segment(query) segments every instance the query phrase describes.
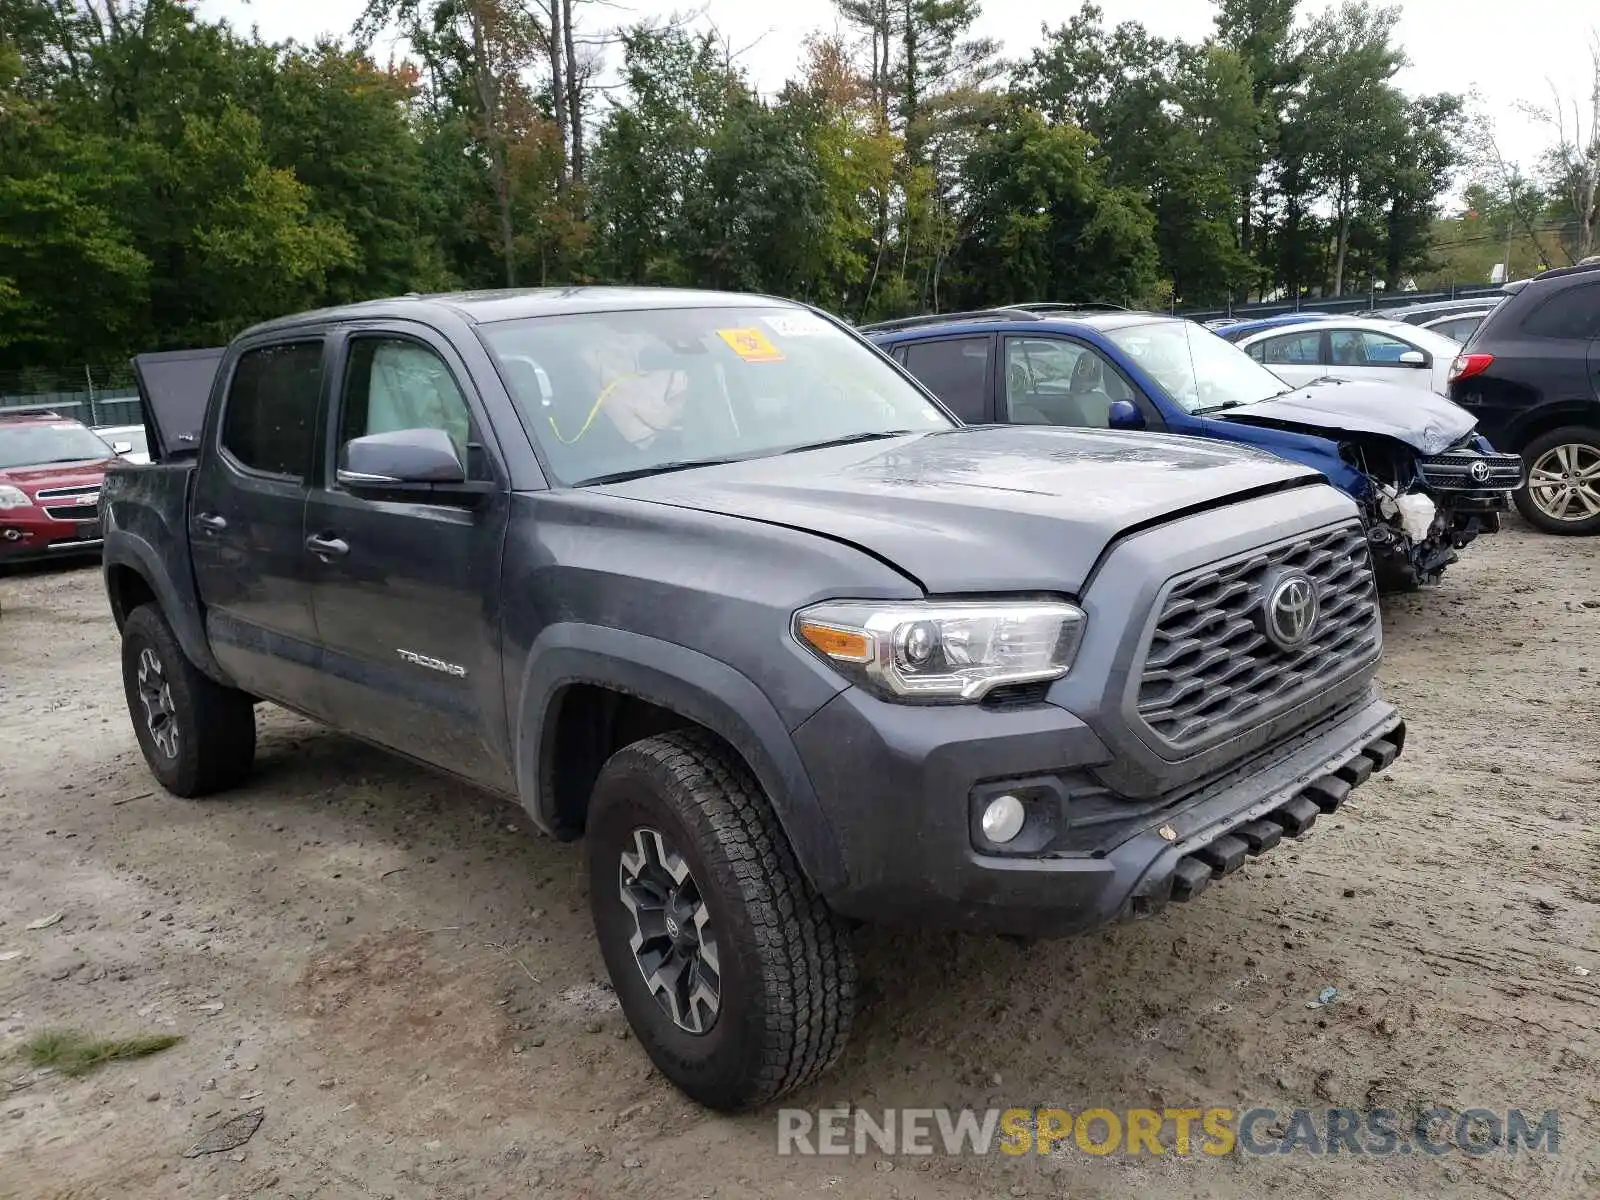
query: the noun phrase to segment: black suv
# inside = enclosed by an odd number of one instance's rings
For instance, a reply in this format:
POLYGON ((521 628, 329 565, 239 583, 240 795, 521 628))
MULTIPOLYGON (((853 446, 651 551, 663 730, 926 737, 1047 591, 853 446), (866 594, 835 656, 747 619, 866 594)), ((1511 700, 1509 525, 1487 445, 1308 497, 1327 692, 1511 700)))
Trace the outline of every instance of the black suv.
POLYGON ((1535 526, 1549 533, 1583 535, 1600 533, 1600 337, 1600 263, 1547 271, 1529 281, 1495 308, 1464 347, 1451 372, 1451 398, 1477 416, 1480 430, 1497 448, 1522 454, 1528 466, 1528 485, 1515 496, 1520 511, 1535 526))

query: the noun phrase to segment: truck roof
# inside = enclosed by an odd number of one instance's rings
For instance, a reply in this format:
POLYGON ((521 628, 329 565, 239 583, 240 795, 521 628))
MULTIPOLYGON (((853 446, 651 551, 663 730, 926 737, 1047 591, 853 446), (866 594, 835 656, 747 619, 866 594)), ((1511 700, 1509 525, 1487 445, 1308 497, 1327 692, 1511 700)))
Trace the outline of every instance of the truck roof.
POLYGON ((485 290, 427 294, 416 294, 371 300, 294 314, 259 324, 245 332, 254 333, 331 320, 373 318, 422 318, 447 312, 472 322, 483 324, 525 318, 598 312, 676 308, 745 307, 753 305, 795 308, 803 307, 783 298, 736 293, 688 289, 583 285, 577 286, 485 290))

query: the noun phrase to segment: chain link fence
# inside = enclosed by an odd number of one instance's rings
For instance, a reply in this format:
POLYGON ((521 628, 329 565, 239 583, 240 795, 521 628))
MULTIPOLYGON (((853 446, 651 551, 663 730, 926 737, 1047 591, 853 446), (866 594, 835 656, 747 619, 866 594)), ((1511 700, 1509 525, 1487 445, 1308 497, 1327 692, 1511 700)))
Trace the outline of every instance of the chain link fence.
POLYGON ((125 363, 115 366, 96 366, 87 364, 75 371, 32 369, 0 373, 0 413, 18 411, 53 412, 93 427, 142 424, 142 413, 131 365, 125 363))

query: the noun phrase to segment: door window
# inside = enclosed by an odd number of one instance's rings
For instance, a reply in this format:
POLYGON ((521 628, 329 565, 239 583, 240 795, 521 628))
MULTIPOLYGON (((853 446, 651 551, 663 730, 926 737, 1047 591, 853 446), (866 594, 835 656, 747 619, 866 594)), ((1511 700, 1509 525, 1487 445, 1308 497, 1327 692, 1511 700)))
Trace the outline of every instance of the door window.
POLYGON ((1348 330, 1336 330, 1329 333, 1332 364, 1336 366, 1400 366, 1402 355, 1420 348, 1394 337, 1370 331, 1348 330))
POLYGON ((406 339, 365 337, 352 339, 340 427, 340 444, 366 435, 421 428, 438 429, 450 435, 462 463, 469 462, 470 418, 468 405, 449 368, 437 354, 421 344, 406 339))
POLYGON ((230 457, 248 470, 304 480, 311 462, 321 377, 322 342, 314 341, 274 345, 244 352, 236 365, 225 404, 221 444, 230 457))
POLYGON ((1558 339, 1586 339, 1600 336, 1600 284, 1591 283, 1558 291, 1539 304, 1523 319, 1522 332, 1531 337, 1558 339))
POLYGON ((1459 317, 1434 323, 1425 328, 1464 344, 1484 319, 1484 314, 1474 314, 1469 316, 1459 317))
POLYGON ((1321 332, 1308 332, 1270 338, 1254 344, 1249 349, 1252 358, 1267 365, 1319 366, 1321 332))
POLYGON ((914 343, 906 351, 906 367, 965 422, 980 423, 987 421, 986 398, 990 358, 992 354, 993 338, 985 337, 944 339, 914 343))
POLYGON ((1104 428, 1109 427, 1109 409, 1114 400, 1131 399, 1131 390, 1114 368, 1095 350, 1083 344, 1059 338, 1007 338, 1005 345, 1005 391, 1007 419, 1013 423, 1104 428))

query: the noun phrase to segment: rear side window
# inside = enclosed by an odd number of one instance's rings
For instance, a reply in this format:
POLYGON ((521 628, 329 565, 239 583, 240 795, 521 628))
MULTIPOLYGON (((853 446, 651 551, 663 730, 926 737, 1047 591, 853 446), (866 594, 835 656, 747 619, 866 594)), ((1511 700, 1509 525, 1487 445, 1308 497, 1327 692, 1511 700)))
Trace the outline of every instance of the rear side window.
POLYGON ((304 479, 310 466, 321 379, 322 344, 320 340, 269 346, 243 353, 234 371, 225 406, 221 439, 223 448, 242 466, 263 473, 304 479))
POLYGON ((988 421, 986 399, 993 339, 986 337, 943 339, 912 344, 906 351, 906 368, 942 400, 966 423, 982 423, 988 421))
POLYGON ((1319 365, 1321 331, 1308 333, 1284 335, 1256 343, 1249 348, 1250 357, 1269 365, 1319 365))
POLYGON ((1474 314, 1431 324, 1426 327, 1437 333, 1463 343, 1468 339, 1484 320, 1484 314, 1474 314))
POLYGON ((1541 301, 1523 318, 1521 329, 1526 336, 1555 339, 1586 339, 1600 336, 1600 284, 1588 283, 1558 291, 1541 301))

